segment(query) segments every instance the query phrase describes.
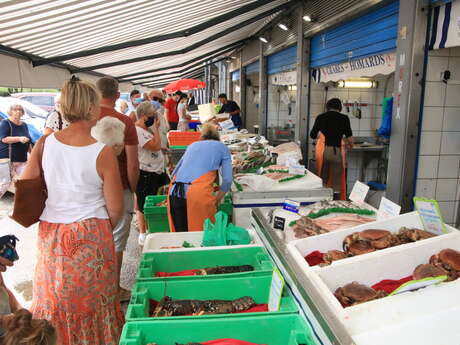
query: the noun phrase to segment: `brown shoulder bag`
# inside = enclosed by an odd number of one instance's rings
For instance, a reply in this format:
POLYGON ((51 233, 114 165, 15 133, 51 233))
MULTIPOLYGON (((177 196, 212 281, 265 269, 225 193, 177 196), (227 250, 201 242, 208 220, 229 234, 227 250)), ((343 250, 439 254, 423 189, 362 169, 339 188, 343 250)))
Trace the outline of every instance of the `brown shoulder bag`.
POLYGON ((24 227, 29 227, 39 221, 39 218, 43 212, 47 196, 47 189, 44 177, 42 165, 42 160, 45 142, 47 136, 42 136, 38 141, 36 145, 39 150, 38 160, 39 160, 40 173, 38 177, 33 179, 18 179, 15 183, 15 192, 13 213, 12 213, 11 218, 24 227))

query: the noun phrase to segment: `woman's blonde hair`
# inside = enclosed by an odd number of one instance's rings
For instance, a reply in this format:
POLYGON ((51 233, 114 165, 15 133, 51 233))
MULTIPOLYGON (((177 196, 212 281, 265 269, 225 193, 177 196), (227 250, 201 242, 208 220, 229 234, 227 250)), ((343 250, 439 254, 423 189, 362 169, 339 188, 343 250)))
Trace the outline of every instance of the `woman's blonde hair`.
POLYGON ((97 122, 95 126, 91 130, 91 135, 98 141, 104 144, 112 147, 116 145, 124 145, 124 138, 125 124, 119 119, 107 116, 97 122))
POLYGON ((136 115, 137 119, 140 119, 143 115, 147 116, 150 111, 155 110, 154 106, 148 101, 143 101, 137 106, 136 111, 136 115))
POLYGON ((56 345, 56 333, 54 328, 49 321, 33 319, 31 313, 24 309, 19 309, 14 315, 12 319, 7 322, 5 332, 2 338, 2 345, 56 345))
POLYGON ((220 136, 216 125, 213 124, 208 122, 209 123, 204 123, 201 128, 201 138, 204 140, 213 140, 220 141, 220 136))
POLYGON ((65 83, 61 91, 61 97, 60 101, 61 105, 61 111, 64 117, 68 122, 73 123, 79 121, 86 121, 91 120, 91 108, 99 105, 100 95, 98 91, 94 85, 86 81, 82 81, 75 77, 71 77, 73 78, 65 83))

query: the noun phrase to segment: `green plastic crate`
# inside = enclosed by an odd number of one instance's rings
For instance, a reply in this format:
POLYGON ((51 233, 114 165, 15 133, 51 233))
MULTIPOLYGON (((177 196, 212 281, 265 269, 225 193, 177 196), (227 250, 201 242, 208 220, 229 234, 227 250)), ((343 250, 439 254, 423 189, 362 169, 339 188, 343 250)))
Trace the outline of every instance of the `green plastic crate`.
POLYGON ((249 296, 253 298, 257 304, 264 304, 268 303, 270 287, 272 279, 272 275, 264 276, 229 278, 198 279, 192 280, 144 281, 136 283, 132 291, 132 297, 125 316, 127 321, 150 321, 159 320, 190 319, 231 318, 239 316, 260 316, 264 315, 294 313, 298 311, 297 307, 292 296, 286 288, 283 293, 280 309, 278 312, 264 312, 237 314, 226 314, 195 316, 185 316, 165 317, 155 318, 149 317, 149 304, 150 299, 159 301, 165 296, 169 296, 174 299, 192 299, 207 300, 218 299, 231 300, 240 298, 245 296, 249 296))
POLYGON ((170 232, 169 221, 166 206, 157 206, 155 205, 167 199, 167 195, 153 195, 151 196, 147 196, 145 205, 144 206, 144 214, 147 225, 148 233, 161 232, 170 232))
POLYGON ((149 344, 170 345, 177 343, 185 344, 189 342, 203 342, 212 340, 229 338, 261 344, 274 345, 315 345, 311 329, 302 317, 295 314, 287 315, 252 317, 242 317, 223 319, 191 320, 160 322, 143 322, 127 323, 124 327, 119 345, 145 345, 149 344))
POLYGON ((191 251, 157 252, 159 253, 145 253, 142 258, 139 269, 137 273, 137 281, 154 280, 208 279, 215 277, 219 278, 229 277, 250 276, 272 274, 273 269, 273 265, 265 249, 261 247, 252 247, 248 248, 229 249, 213 250, 191 251), (227 274, 196 276, 166 277, 153 277, 158 272, 175 272, 184 270, 205 268, 219 266, 229 266, 232 265, 252 265, 255 271, 227 274))

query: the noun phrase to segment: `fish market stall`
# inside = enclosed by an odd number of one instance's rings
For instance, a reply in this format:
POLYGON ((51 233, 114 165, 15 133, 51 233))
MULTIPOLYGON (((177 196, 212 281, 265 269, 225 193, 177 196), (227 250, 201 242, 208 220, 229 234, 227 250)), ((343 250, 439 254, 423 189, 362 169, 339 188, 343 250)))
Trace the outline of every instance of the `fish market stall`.
POLYGON ((309 236, 286 243, 279 235, 279 230, 274 229, 262 209, 253 209, 251 222, 270 253, 274 253, 283 266, 295 276, 296 287, 307 304, 304 309, 311 320, 316 320, 318 328, 329 330, 331 334, 322 339, 325 343, 329 341, 342 344, 368 345, 381 344, 452 344, 460 338, 458 327, 460 303, 458 296, 460 292, 460 243, 460 234, 457 229, 444 225, 445 232, 436 233, 425 229, 419 213, 414 212, 379 221, 373 221, 347 229, 338 229, 313 236, 309 236))
POLYGON ((282 206, 286 199, 292 199, 304 206, 321 200, 333 200, 333 191, 328 188, 324 188, 321 178, 309 171, 298 163, 302 158, 301 150, 298 145, 294 143, 283 144, 274 148, 260 142, 248 142, 248 151, 234 151, 233 158, 234 182, 232 186, 233 208, 233 219, 237 225, 245 227, 249 226, 251 208, 259 207, 263 208, 270 207, 282 206))

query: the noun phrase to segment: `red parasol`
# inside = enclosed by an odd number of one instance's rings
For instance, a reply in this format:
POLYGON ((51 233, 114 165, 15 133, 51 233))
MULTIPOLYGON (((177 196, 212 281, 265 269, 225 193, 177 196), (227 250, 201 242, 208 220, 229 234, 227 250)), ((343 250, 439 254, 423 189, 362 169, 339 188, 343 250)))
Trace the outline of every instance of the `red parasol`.
POLYGON ((193 79, 182 79, 173 82, 167 85, 164 89, 167 93, 172 93, 178 91, 188 91, 194 89, 199 89, 204 88, 206 87, 206 83, 202 81, 193 79))

